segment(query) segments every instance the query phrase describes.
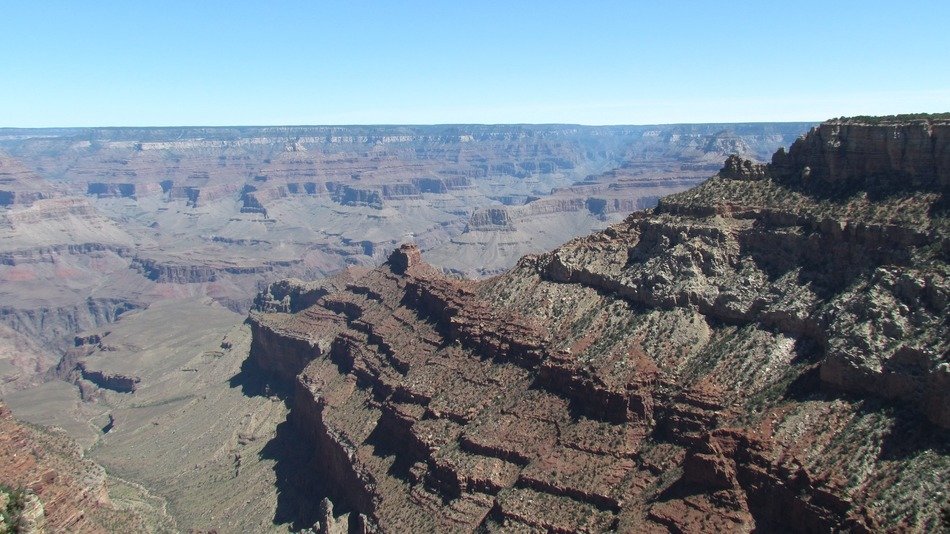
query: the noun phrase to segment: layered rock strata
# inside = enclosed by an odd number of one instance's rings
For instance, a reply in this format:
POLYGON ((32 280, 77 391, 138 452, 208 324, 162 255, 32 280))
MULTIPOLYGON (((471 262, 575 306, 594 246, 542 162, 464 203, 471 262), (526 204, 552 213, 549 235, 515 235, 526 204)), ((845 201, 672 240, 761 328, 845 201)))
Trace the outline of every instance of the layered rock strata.
MULTIPOLYGON (((736 531, 941 530, 949 511, 943 494, 950 471, 947 443, 948 311, 948 226, 940 189, 900 187, 883 199, 856 186, 832 199, 790 186, 759 169, 736 162, 698 188, 664 198, 656 209, 542 255, 525 257, 507 274, 481 282, 453 281, 425 263, 414 246, 400 247, 382 268, 327 281, 323 292, 272 290, 282 303, 251 314, 253 362, 278 383, 293 387, 291 421, 314 446, 314 477, 328 478, 336 508, 357 512, 382 531, 532 531, 571 532, 736 531)), ((850 138, 853 130, 842 126, 840 142, 873 159, 879 146, 850 138)), ((796 144, 791 153, 803 155, 824 126, 796 144)), ((906 179, 907 164, 890 175, 877 174, 876 183, 906 179)))
POLYGON ((946 114, 933 115, 855 118, 828 121, 813 129, 810 134, 795 142, 788 151, 779 150, 773 158, 771 167, 777 178, 787 183, 800 183, 815 190, 852 190, 856 187, 866 189, 917 189, 946 190, 950 184, 950 118, 946 114))
POLYGON ((30 206, 34 201, 50 198, 59 194, 56 188, 47 183, 39 176, 15 160, 0 153, 0 207, 23 206, 30 206))

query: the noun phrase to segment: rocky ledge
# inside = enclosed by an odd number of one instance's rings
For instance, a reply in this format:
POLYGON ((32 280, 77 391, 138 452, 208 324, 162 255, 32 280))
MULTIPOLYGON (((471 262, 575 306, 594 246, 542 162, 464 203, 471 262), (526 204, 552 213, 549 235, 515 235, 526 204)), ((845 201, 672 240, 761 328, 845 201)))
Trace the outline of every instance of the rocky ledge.
MULTIPOLYGON (((351 528, 389 532, 481 531, 620 532, 942 530, 950 512, 944 493, 950 473, 950 356, 948 234, 943 167, 884 156, 896 120, 831 121, 808 134, 768 168, 731 160, 722 174, 600 233, 574 240, 546 255, 525 257, 505 275, 479 282, 451 280, 425 263, 416 247, 402 246, 379 270, 350 272, 309 287, 285 283, 268 291, 249 320, 254 336, 250 360, 277 383, 292 387, 290 421, 313 443, 313 477, 328 480, 335 509, 352 513, 351 528), (819 170, 829 127, 847 149, 846 165, 819 170), (831 197, 787 179, 791 175, 843 180, 831 197), (870 193, 861 171, 874 173, 873 185, 899 179, 903 186, 870 193), (890 164, 859 163, 859 157, 890 164)), ((931 137, 932 154, 947 154, 950 141, 942 134, 931 137)), ((902 132, 917 131, 920 119, 908 118, 902 132)))

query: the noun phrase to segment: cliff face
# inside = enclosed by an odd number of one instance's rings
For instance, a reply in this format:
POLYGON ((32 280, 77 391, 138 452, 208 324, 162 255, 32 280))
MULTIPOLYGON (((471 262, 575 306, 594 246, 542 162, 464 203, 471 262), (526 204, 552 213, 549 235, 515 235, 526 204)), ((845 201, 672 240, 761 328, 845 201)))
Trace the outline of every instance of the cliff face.
POLYGON ((470 219, 467 228, 468 231, 481 230, 513 230, 513 225, 507 210, 500 208, 487 208, 475 212, 470 219))
MULTIPOLYGON (((558 532, 626 531, 872 531, 888 528, 934 531, 946 527, 945 483, 950 475, 948 443, 950 318, 950 234, 941 190, 934 190, 930 171, 881 199, 859 187, 858 170, 880 169, 877 181, 888 179, 882 167, 849 155, 826 179, 842 179, 852 188, 831 199, 769 177, 774 170, 730 160, 722 174, 691 190, 662 199, 654 211, 631 215, 624 222, 543 255, 524 257, 510 273, 481 282, 450 280, 425 263, 416 247, 403 246, 380 269, 326 282, 327 292, 296 313, 252 313, 256 363, 279 381, 295 384, 290 419, 312 441, 316 456, 314 477, 328 477, 336 504, 364 515, 383 531, 502 531, 539 529, 558 532)), ((839 120, 819 128, 794 145, 785 167, 823 160, 828 127, 850 151, 877 162, 893 162, 872 139, 888 137, 891 125, 855 127, 839 120)), ((903 158, 895 172, 902 180, 915 169, 934 169, 903 158)), ((950 140, 936 136, 932 153, 946 153, 950 140)))
POLYGON ((794 143, 788 152, 780 149, 772 159, 772 168, 777 178, 786 183, 800 183, 817 190, 847 191, 857 188, 890 190, 896 187, 915 189, 927 188, 935 190, 950 188, 950 115, 942 114, 911 118, 899 116, 895 117, 842 119, 825 122, 794 143))

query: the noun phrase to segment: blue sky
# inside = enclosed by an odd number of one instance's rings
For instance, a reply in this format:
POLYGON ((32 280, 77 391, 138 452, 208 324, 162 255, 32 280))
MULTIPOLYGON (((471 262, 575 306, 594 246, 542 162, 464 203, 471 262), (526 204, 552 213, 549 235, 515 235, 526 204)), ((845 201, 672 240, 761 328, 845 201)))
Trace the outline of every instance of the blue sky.
POLYGON ((0 126, 32 127, 55 126, 330 124, 530 123, 635 124, 688 122, 815 121, 842 115, 950 111, 950 2, 944 1, 661 1, 445 1, 441 2, 295 1, 96 2, 7 0, 0 7, 0 126))

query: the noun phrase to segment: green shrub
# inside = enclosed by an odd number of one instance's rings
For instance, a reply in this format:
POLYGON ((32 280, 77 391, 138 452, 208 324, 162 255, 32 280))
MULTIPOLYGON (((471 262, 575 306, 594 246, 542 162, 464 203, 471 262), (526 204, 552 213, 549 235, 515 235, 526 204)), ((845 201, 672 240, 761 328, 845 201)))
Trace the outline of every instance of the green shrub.
POLYGON ((5 504, 0 511, 0 534, 12 533, 17 531, 17 525, 26 505, 27 492, 22 488, 11 488, 0 483, 0 504, 5 500, 5 504))

